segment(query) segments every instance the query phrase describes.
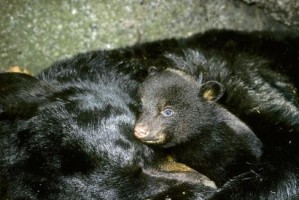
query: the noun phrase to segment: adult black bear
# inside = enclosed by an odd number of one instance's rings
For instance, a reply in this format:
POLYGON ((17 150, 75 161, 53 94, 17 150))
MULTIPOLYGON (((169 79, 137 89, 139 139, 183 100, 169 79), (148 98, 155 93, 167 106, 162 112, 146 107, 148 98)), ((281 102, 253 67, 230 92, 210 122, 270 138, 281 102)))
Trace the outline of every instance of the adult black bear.
MULTIPOLYGON (((204 81, 215 80, 223 84, 226 90, 226 95, 219 100, 226 108, 248 124, 261 140, 264 146, 263 163, 253 171, 242 174, 231 181, 219 190, 211 199, 256 199, 260 198, 279 199, 295 198, 299 189, 298 176, 299 172, 298 165, 298 131, 299 118, 297 89, 299 85, 297 70, 299 63, 299 38, 285 33, 271 33, 257 32, 249 33, 217 30, 207 32, 203 34, 198 34, 186 39, 172 39, 137 45, 132 47, 107 51, 97 51, 79 55, 71 60, 64 61, 56 64, 56 67, 52 68, 41 74, 41 78, 50 77, 57 79, 68 77, 78 76, 74 66, 82 71, 92 71, 100 73, 103 66, 108 66, 119 71, 130 75, 133 80, 142 81, 147 75, 148 67, 153 66, 162 69, 169 67, 181 69, 196 78, 202 76, 204 81)), ((85 73, 80 73, 81 78, 85 73)))
MULTIPOLYGON (((83 82, 87 85, 99 81, 98 74, 105 74, 100 80, 108 82, 119 78, 107 75, 107 73, 115 71, 119 76, 127 74, 129 79, 139 82, 143 81, 150 66, 155 66, 159 69, 170 68, 178 68, 196 78, 203 76, 203 83, 213 79, 224 85, 227 93, 219 100, 227 109, 247 124, 260 139, 264 145, 262 160, 262 164, 255 169, 235 177, 216 192, 210 199, 253 199, 295 199, 299 193, 299 169, 298 142, 299 127, 298 96, 297 91, 299 84, 297 69, 299 65, 299 37, 281 33, 269 33, 257 32, 249 33, 219 30, 195 35, 189 38, 164 40, 108 51, 96 51, 84 53, 63 61, 58 62, 37 76, 38 79, 43 81, 57 83, 55 87, 65 84, 71 87, 83 82)), ((31 109, 26 110, 19 116, 14 114, 18 112, 11 107, 13 115, 1 116, 1 139, 4 133, 12 132, 22 117, 28 118, 27 114, 31 109), (17 123, 12 127, 6 126, 13 120, 17 123)), ((48 120, 45 116, 42 126, 32 126, 27 129, 39 129, 45 133, 56 132, 55 124, 63 120, 58 117, 53 117, 48 120), (49 126, 54 128, 44 128, 49 126)), ((28 170, 33 164, 29 167, 20 169, 16 174, 24 174, 31 180, 28 170)), ((48 186, 55 189, 46 192, 58 196, 56 182, 48 186)), ((96 189, 101 187, 97 187, 85 192, 83 197, 97 193, 96 189)), ((76 88, 73 92, 61 91, 60 96, 76 95, 76 88)), ((48 177, 58 177, 50 170, 44 168, 48 177)), ((107 190, 107 197, 115 195, 117 188, 113 192, 107 190)), ((86 90, 82 96, 88 97, 92 91, 86 90)), ((22 151, 14 153, 15 158, 21 157, 22 151)), ((24 192, 30 183, 23 182, 23 190, 24 192)), ((80 155, 80 149, 75 145, 75 153, 80 155)), ((133 183, 124 193, 130 193, 130 188, 135 188, 133 183)), ((149 193, 154 191, 158 186, 151 188, 147 188, 149 193)), ((140 192, 146 191, 146 185, 142 185, 140 192)), ((35 182, 43 181, 45 177, 41 176, 35 182)), ((41 100, 31 102, 34 104, 44 100, 41 94, 41 100)), ((36 140, 35 147, 43 146, 36 140)), ((18 180, 14 180, 7 188, 11 187, 18 180)), ((14 93, 12 92, 12 99, 16 99, 14 93)), ((75 185, 80 188, 79 180, 75 185)), ((1 104, 2 113, 5 105, 1 104)), ((133 88, 129 83, 126 87, 133 88)), ((79 102, 73 97, 73 102, 79 102)), ((63 128, 65 123, 59 123, 63 128)), ((93 152, 91 147, 85 147, 93 152)), ((70 191, 76 186, 70 186, 70 191)), ((33 157, 32 162, 38 160, 33 157)), ((116 194, 121 195, 122 190, 116 194)), ((77 115, 73 111, 71 115, 77 115)), ((45 145, 51 147, 51 143, 45 145)), ((36 184, 37 190, 40 185, 36 184)), ((86 106, 91 105, 86 102, 86 106)))
POLYGON ((127 75, 123 75, 112 70, 106 73, 92 75, 97 81, 93 82, 81 79, 75 79, 71 81, 41 81, 28 75, 13 73, 0 74, 0 141, 1 153, 0 162, 1 194, 0 199, 89 199, 163 199, 168 198, 195 199, 201 199, 210 193, 215 189, 212 181, 181 164, 169 163, 163 153, 156 152, 135 140, 132 133, 136 115, 132 112, 135 102, 133 98, 137 82, 129 79, 127 75), (181 167, 187 172, 180 172, 181 167))
POLYGON ((183 163, 198 171, 203 173, 213 180, 220 186, 234 176, 250 170, 257 162, 261 154, 261 143, 248 126, 243 123, 235 116, 214 102, 223 95, 223 89, 220 83, 213 81, 201 83, 179 70, 167 69, 162 72, 156 72, 152 70, 151 74, 141 85, 139 89, 140 96, 142 103, 142 110, 135 126, 135 136, 144 143, 150 144, 162 147, 168 150, 173 156, 176 161, 183 163))

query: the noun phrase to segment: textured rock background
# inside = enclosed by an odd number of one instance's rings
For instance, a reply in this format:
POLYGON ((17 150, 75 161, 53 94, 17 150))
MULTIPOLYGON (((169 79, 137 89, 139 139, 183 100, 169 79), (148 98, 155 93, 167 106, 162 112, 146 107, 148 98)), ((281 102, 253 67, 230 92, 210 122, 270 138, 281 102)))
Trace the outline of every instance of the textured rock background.
POLYGON ((213 28, 221 28, 241 30, 288 30, 299 32, 298 1, 294 0, 215 0, 211 1, 201 0, 175 0, 171 1, 159 0, 70 0, 66 1, 56 0, 0 0, 0 71, 12 66, 17 65, 24 67, 36 73, 42 69, 47 67, 54 61, 77 53, 100 48, 109 49, 141 42, 172 37, 179 37, 186 36, 213 28))
POLYGON ((246 2, 251 4, 255 4, 260 7, 269 15, 275 19, 287 25, 292 26, 299 28, 299 1, 297 0, 243 0, 246 2))

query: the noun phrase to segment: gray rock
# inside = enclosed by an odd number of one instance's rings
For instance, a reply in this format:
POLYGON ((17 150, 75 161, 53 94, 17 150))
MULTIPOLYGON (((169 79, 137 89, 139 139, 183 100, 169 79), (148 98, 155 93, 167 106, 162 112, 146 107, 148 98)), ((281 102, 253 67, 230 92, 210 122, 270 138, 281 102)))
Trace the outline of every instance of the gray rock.
POLYGON ((81 52, 97 49, 109 49, 141 42, 172 37, 182 37, 213 28, 221 28, 241 30, 280 30, 291 29, 267 16, 261 9, 247 4, 242 1, 228 0, 215 0, 211 1, 201 0, 175 0, 171 1, 157 0, 71 0, 67 1, 55 0, 50 1, 42 0, 0 0, 0 71, 6 69, 11 66, 18 65, 29 69, 35 73, 47 67, 54 61, 81 52))
POLYGON ((269 15, 275 19, 289 26, 293 26, 299 28, 299 1, 297 0, 243 0, 246 2, 251 4, 255 4, 260 7, 269 15))

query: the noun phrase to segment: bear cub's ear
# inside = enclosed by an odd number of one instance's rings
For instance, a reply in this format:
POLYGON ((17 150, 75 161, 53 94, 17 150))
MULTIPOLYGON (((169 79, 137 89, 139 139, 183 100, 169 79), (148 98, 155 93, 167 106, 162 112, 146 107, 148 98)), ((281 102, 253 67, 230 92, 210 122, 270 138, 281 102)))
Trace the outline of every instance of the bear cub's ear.
POLYGON ((200 94, 199 92, 200 97, 207 101, 214 102, 218 100, 223 96, 224 92, 224 88, 222 84, 216 81, 209 81, 201 85, 200 90, 200 94))

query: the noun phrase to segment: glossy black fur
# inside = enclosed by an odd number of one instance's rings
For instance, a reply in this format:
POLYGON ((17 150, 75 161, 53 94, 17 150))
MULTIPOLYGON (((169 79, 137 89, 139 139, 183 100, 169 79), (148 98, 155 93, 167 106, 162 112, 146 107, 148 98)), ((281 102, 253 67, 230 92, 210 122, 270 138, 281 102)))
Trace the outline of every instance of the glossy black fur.
POLYGON ((149 76, 141 85, 139 89, 140 97, 142 101, 142 108, 135 127, 135 135, 139 125, 144 133, 143 137, 138 137, 142 142, 161 147, 171 153, 176 161, 186 164, 192 168, 206 175, 214 181, 219 187, 234 176, 250 170, 258 161, 262 153, 262 146, 260 141, 247 125, 242 122, 238 118, 218 104, 213 98, 221 97, 221 92, 216 90, 221 86, 218 82, 212 81, 205 83, 201 83, 179 70, 171 70, 167 69, 163 71, 149 76), (166 116, 163 113, 165 109, 173 111, 170 116, 166 116))
POLYGON ((132 134, 136 116, 132 110, 135 108, 134 94, 138 82, 129 79, 127 75, 123 75, 112 70, 106 73, 92 75, 97 81, 82 80, 76 79, 72 81, 58 82, 54 80, 40 81, 28 75, 11 73, 0 74, 0 100, 1 110, 0 114, 1 174, 1 194, 0 199, 72 199, 160 199, 171 198, 192 199, 196 198, 201 199, 214 190, 201 184, 202 176, 194 172, 183 173, 177 172, 167 172, 160 170, 159 166, 166 162, 166 155, 153 150, 135 140, 132 134))
MULTIPOLYGON (((157 41, 109 51, 96 51, 84 53, 56 63, 51 67, 38 75, 37 78, 46 84, 32 94, 25 84, 14 84, 14 78, 0 78, 0 92, 1 182, 1 194, 4 190, 14 197, 29 197, 40 199, 46 197, 54 199, 61 198, 78 199, 123 198, 127 195, 132 198, 137 198, 145 194, 151 195, 168 194, 159 190, 161 184, 173 191, 183 188, 178 194, 191 194, 191 198, 196 199, 192 194, 200 194, 201 191, 194 192, 194 186, 168 185, 167 180, 154 176, 142 175, 142 180, 135 172, 141 168, 122 167, 143 163, 147 166, 155 166, 156 160, 151 158, 161 153, 150 149, 134 141, 132 129, 137 111, 128 110, 133 101, 129 100, 132 96, 118 102, 121 96, 127 96, 135 87, 135 83, 143 81, 150 66, 155 66, 159 69, 178 68, 197 78, 202 75, 203 81, 216 80, 224 85, 226 93, 220 101, 227 109, 246 123, 261 140, 264 146, 262 160, 262 164, 255 169, 235 177, 216 192, 210 199, 246 199, 295 199, 299 192, 299 175, 298 136, 299 132, 298 95, 299 37, 281 33, 248 33, 229 31, 211 31, 188 38, 157 41), (110 122, 101 113, 101 103, 97 104, 97 98, 91 98, 95 106, 89 105, 90 96, 96 97, 103 96, 110 101, 113 114, 115 104, 121 108, 122 112, 115 115, 126 115, 125 119, 118 118, 113 122, 112 129, 96 130, 100 129, 98 121, 110 122), (105 140, 116 149, 120 149, 121 161, 114 159, 117 155, 107 149, 99 147, 105 153, 98 156, 96 148, 101 140, 91 139, 91 143, 74 142, 73 137, 78 137, 95 130, 108 136, 105 140), (115 93, 106 88, 106 84, 121 86, 121 94, 117 94, 117 98, 108 98, 110 93, 115 93), (111 131, 117 132, 116 137, 123 139, 129 146, 115 143, 115 138, 111 138, 111 131), (108 186, 103 186, 90 178, 93 174, 101 180, 109 180, 108 186), (102 161, 107 162, 101 174, 96 169, 102 161), (81 106, 87 107, 95 112, 82 114, 84 110, 81 106), (129 83, 123 81, 122 76, 126 76, 129 83), (130 124, 123 127, 123 120, 130 124), (131 160, 136 153, 138 159, 131 160), (83 92, 76 87, 84 87, 83 92), (135 144, 141 149, 136 151, 135 144), (121 83, 116 85, 118 78, 121 83), (126 160, 128 153, 130 159, 126 160), (73 96, 79 98, 67 98, 73 96)), ((39 84, 32 82, 30 88, 40 88, 39 84)))

